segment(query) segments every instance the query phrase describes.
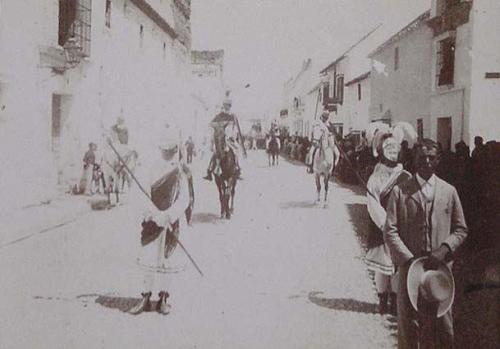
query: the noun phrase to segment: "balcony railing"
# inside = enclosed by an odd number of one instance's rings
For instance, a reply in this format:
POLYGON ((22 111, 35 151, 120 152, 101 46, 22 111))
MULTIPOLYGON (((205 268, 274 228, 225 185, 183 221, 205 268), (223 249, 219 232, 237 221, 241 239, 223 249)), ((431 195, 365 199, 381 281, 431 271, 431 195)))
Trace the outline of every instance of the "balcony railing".
POLYGON ((434 36, 438 36, 442 33, 453 30, 469 21, 469 17, 472 6, 472 1, 462 1, 453 6, 449 8, 444 9, 444 12, 440 15, 430 19, 428 22, 429 26, 433 29, 434 36))

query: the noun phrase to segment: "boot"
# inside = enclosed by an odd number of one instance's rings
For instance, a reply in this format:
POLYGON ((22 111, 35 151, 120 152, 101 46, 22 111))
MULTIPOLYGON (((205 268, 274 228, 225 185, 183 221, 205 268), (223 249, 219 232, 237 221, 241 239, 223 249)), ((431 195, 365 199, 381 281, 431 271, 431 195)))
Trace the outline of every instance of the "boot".
POLYGON ((162 291, 160 292, 159 293, 159 300, 157 306, 157 312, 163 315, 165 315, 169 314, 171 307, 171 305, 167 303, 167 300, 169 296, 169 293, 166 291, 162 291))
POLYGON ((393 292, 392 291, 389 295, 389 313, 394 316, 397 316, 397 294, 393 292))
POLYGON ((213 180, 211 171, 209 170, 207 170, 207 175, 202 178, 209 181, 212 181, 213 180))
POLYGON ((142 297, 143 297, 141 301, 135 306, 131 309, 130 308, 129 313, 133 315, 137 315, 145 311, 149 310, 150 306, 150 298, 152 294, 151 292, 146 292, 148 293, 141 293, 142 297))
POLYGON ((378 293, 379 301, 379 313, 382 315, 387 313, 388 311, 388 293, 386 292, 382 292, 384 293, 378 293))

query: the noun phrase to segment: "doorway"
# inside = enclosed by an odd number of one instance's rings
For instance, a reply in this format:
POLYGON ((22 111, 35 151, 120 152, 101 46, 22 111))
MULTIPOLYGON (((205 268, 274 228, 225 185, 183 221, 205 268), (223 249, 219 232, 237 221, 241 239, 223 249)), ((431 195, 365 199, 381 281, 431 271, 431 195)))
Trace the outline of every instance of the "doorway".
POLYGON ((442 117, 437 119, 437 140, 441 145, 443 151, 451 151, 452 131, 452 117, 442 117))
POLYGON ((51 127, 51 148, 54 154, 58 168, 58 184, 62 184, 61 183, 63 176, 63 165, 61 159, 61 139, 63 135, 63 131, 65 122, 67 121, 70 109, 71 95, 53 94, 52 97, 52 104, 51 127))

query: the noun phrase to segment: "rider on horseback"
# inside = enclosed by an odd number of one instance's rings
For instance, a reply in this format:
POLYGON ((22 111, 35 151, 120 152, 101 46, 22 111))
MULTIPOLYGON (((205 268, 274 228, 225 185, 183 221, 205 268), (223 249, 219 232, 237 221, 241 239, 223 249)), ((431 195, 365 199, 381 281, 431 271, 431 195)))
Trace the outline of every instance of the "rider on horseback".
POLYGON ((125 125, 125 121, 123 117, 119 116, 117 119, 117 123, 111 127, 111 131, 112 139, 115 144, 120 143, 118 144, 127 145, 128 141, 129 135, 127 127, 125 125))
MULTIPOLYGON (((214 137, 217 132, 224 132, 226 148, 219 151, 229 151, 233 153, 236 163, 236 173, 239 180, 241 180, 241 170, 238 159, 239 148, 238 137, 241 142, 241 135, 239 129, 237 120, 235 115, 230 113, 230 109, 232 104, 226 93, 226 97, 223 102, 223 109, 212 121, 211 125, 214 129, 214 137)), ((211 181, 213 172, 220 166, 220 156, 217 149, 214 149, 214 152, 210 160, 207 170, 207 174, 204 179, 211 181)), ((214 138, 214 144, 215 142, 215 136, 214 138)))
POLYGON ((321 122, 317 122, 312 125, 311 140, 311 147, 306 157, 307 173, 313 173, 313 166, 314 158, 316 151, 319 147, 321 138, 324 137, 329 137, 331 134, 328 125, 329 115, 328 111, 324 111, 321 116, 321 122))

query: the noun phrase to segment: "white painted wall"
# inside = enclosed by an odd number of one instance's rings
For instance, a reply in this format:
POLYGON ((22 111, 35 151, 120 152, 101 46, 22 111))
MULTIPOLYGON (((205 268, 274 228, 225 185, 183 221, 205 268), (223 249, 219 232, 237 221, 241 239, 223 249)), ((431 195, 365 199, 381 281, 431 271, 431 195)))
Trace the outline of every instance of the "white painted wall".
POLYGON ((371 94, 370 83, 370 77, 348 86, 345 90, 345 105, 348 109, 348 116, 346 119, 346 123, 344 127, 345 131, 343 132, 346 134, 352 131, 360 131, 365 130, 369 123, 369 111, 371 94), (361 100, 358 99, 358 84, 361 84, 361 100))
MULTIPOLYGON (((102 146, 101 138, 102 128, 108 129, 122 112, 130 131, 130 144, 139 151, 141 159, 146 161, 154 146, 153 139, 161 137, 160 128, 165 122, 175 123, 185 130, 192 127, 192 110, 189 95, 191 88, 189 51, 162 31, 130 2, 124 7, 124 0, 113 0, 112 5, 111 29, 105 26, 105 0, 93 0, 92 5, 92 37, 90 58, 63 75, 54 74, 51 69, 39 67, 39 46, 57 46, 58 12, 58 0, 39 2, 7 0, 2 3, 0 47, 0 82, 7 87, 1 97, 6 106, 0 118, 0 147, 10 150, 1 155, 6 168, 0 186, 0 194, 13 193, 18 204, 29 203, 52 195, 56 188, 57 172, 62 171, 63 188, 79 179, 81 168, 81 160, 89 142, 93 141, 102 146), (68 117, 62 130, 60 155, 56 156, 51 150, 52 93, 72 95, 68 117), (145 27, 141 44, 139 28, 141 24, 145 27), (22 25, 18 22, 22 13, 22 25)), ((159 1, 163 4, 163 14, 167 14, 170 1, 159 1)))
POLYGON ((500 72, 500 47, 498 35, 500 34, 500 1, 496 0, 476 0, 473 4, 473 8, 471 12, 470 23, 472 27, 472 34, 471 43, 472 49, 471 58, 471 84, 472 82, 470 109, 468 144, 473 144, 473 138, 477 135, 483 136, 484 140, 500 140, 500 79, 485 79, 485 72, 500 72))
POLYGON ((431 78, 432 93, 430 102, 431 110, 431 129, 430 138, 437 140, 437 119, 441 117, 452 117, 452 136, 451 145, 453 150, 456 143, 463 139, 467 141, 468 137, 469 111, 469 103, 471 80, 471 57, 470 22, 457 28, 456 32, 455 47, 455 57, 454 84, 451 86, 437 86, 436 77, 436 69, 437 53, 440 41, 448 37, 451 33, 445 33, 434 38, 432 42, 433 48, 431 78))
POLYGON ((432 45, 432 30, 423 23, 420 27, 387 47, 372 57, 372 69, 370 79, 371 100, 370 105, 370 119, 375 120, 380 118, 386 111, 390 110, 392 117, 392 123, 399 121, 408 121, 417 129, 417 119, 422 118, 424 123, 424 137, 429 137, 431 132, 430 127, 430 116, 431 112, 429 100, 431 92, 431 67, 432 45), (399 70, 394 70, 394 53, 395 47, 399 47, 399 70), (379 109, 382 104, 382 110, 379 109))

